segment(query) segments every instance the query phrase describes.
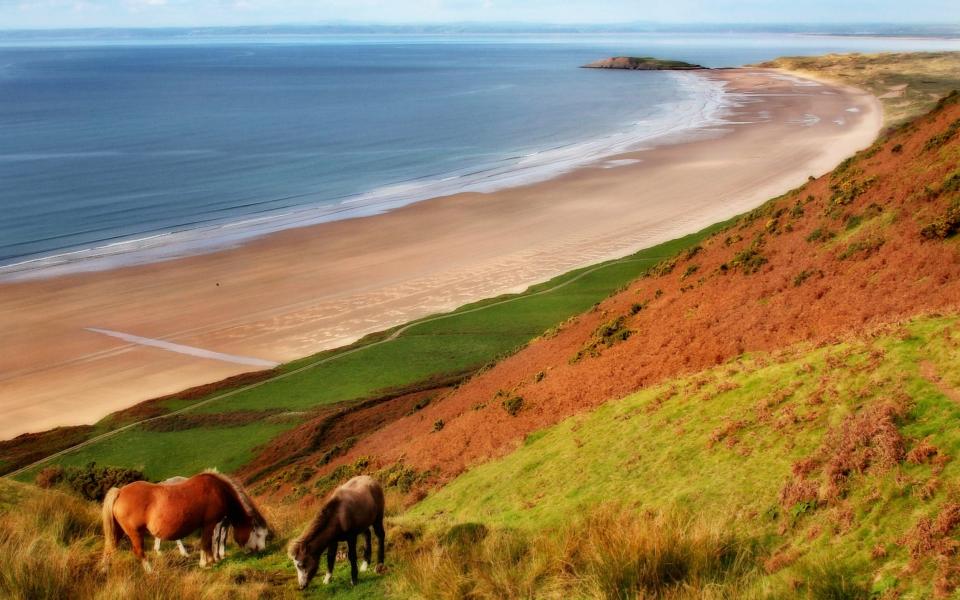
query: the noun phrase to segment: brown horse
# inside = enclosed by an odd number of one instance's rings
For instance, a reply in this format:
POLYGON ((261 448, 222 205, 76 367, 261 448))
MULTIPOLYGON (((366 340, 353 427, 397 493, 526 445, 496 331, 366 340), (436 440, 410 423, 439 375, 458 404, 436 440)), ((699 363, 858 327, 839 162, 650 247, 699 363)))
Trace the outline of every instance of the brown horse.
MULTIPOLYGON (((229 524, 225 517, 214 529, 213 542, 213 562, 215 563, 226 557, 226 547, 229 524)), ((166 485, 187 482, 187 478, 182 476, 175 476, 160 482, 161 484, 166 485)), ((177 539, 176 544, 180 554, 184 557, 188 557, 189 555, 182 541, 183 540, 177 539)), ((161 538, 155 538, 154 543, 154 550, 157 554, 161 554, 161 538)))
POLYGON ((327 570, 323 584, 329 583, 333 572, 339 541, 346 541, 351 568, 351 582, 356 585, 358 576, 356 545, 359 533, 365 534, 366 547, 360 571, 365 571, 371 559, 372 543, 370 530, 371 525, 378 538, 378 565, 383 565, 385 537, 383 525, 384 507, 384 495, 380 484, 368 476, 358 476, 350 480, 332 492, 318 514, 304 532, 289 545, 288 555, 296 566, 299 589, 305 589, 317 572, 321 555, 325 549, 327 553, 327 570))
POLYGON ((206 471, 179 483, 156 484, 140 481, 118 488, 111 488, 104 499, 102 516, 105 539, 104 562, 105 567, 123 532, 130 539, 134 553, 148 572, 152 569, 143 551, 143 537, 148 533, 157 539, 174 540, 182 538, 197 530, 201 530, 200 567, 216 561, 213 545, 214 530, 224 520, 233 527, 236 543, 251 552, 264 549, 270 531, 265 519, 247 495, 233 480, 215 471, 206 471))

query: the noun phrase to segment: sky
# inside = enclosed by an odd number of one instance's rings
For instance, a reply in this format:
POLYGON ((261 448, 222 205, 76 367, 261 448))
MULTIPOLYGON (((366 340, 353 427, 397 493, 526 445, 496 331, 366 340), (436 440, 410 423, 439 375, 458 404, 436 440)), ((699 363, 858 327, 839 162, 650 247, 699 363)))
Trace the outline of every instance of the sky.
POLYGON ((392 23, 514 22, 579 24, 643 22, 681 23, 828 23, 870 22, 875 23, 960 23, 960 0, 524 0, 0 0, 0 29, 82 27, 121 27, 316 24, 335 22, 392 23))

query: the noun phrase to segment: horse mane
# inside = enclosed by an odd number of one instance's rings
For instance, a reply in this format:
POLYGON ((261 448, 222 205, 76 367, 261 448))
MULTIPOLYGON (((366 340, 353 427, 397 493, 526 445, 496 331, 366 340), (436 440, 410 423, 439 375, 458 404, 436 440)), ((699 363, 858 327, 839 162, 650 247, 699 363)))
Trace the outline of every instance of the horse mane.
POLYGON ((340 502, 339 496, 334 492, 325 502, 321 509, 300 536, 295 539, 291 542, 291 547, 296 547, 301 545, 317 536, 327 525, 339 506, 340 502))
POLYGON ((230 487, 234 492, 243 509, 249 517, 251 517, 255 525, 259 526, 268 527, 266 520, 253 501, 241 486, 232 478, 214 469, 207 469, 203 473, 217 478, 230 487))

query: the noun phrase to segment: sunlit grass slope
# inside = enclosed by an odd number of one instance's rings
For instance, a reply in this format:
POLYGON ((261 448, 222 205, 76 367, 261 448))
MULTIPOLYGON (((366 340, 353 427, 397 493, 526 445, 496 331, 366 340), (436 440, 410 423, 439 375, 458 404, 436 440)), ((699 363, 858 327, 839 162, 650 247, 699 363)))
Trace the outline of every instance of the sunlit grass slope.
MULTIPOLYGON (((613 503, 641 521, 647 515, 680 513, 721 525, 742 544, 759 544, 758 569, 736 583, 739 593, 779 595, 784 589, 815 596, 810 575, 830 564, 837 567, 854 595, 899 590, 905 598, 923 598, 954 589, 960 577, 951 559, 960 521, 959 467, 950 458, 960 453, 960 350, 960 323, 956 317, 931 316, 883 329, 858 339, 820 348, 796 347, 778 354, 746 356, 702 373, 648 389, 529 436, 524 445, 503 459, 475 467, 410 510, 402 521, 440 531, 466 523, 482 523, 486 528, 519 532, 525 540, 550 538, 597 507, 613 503)), ((435 569, 453 567, 434 556, 435 569)))

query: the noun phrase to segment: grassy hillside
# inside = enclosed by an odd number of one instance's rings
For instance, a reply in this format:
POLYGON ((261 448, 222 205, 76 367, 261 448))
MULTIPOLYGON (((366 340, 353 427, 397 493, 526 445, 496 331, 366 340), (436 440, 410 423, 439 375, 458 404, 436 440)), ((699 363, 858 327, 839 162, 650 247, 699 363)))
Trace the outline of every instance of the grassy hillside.
POLYGON ((474 468, 413 508, 403 519, 443 531, 461 523, 481 523, 490 528, 513 528, 535 538, 540 530, 555 530, 604 503, 614 503, 634 518, 672 512, 710 519, 734 536, 761 545, 752 590, 779 590, 784 582, 804 580, 803 572, 815 563, 835 563, 852 575, 859 589, 899 589, 905 598, 924 598, 960 582, 957 572, 940 564, 957 533, 954 514, 960 498, 956 482, 960 469, 951 458, 960 452, 960 433, 955 426, 960 416, 960 319, 951 316, 922 318, 870 332, 868 336, 821 348, 796 347, 771 355, 745 356, 694 376, 671 380, 529 436, 522 447, 504 458, 474 468), (921 532, 926 519, 944 523, 940 531, 930 534, 921 532))
MULTIPOLYGON (((231 472, 250 460, 253 450, 278 434, 323 413, 325 407, 354 403, 405 388, 429 387, 434 382, 459 378, 510 352, 568 318, 589 308, 664 258, 694 244, 717 229, 721 225, 650 248, 624 258, 568 273, 519 294, 499 297, 468 305, 448 314, 429 317, 397 329, 370 336, 349 347, 308 357, 282 366, 275 377, 246 386, 188 399, 172 398, 105 419, 90 435, 101 434, 135 419, 148 416, 152 421, 112 435, 54 460, 59 465, 81 465, 90 462, 140 468, 153 480, 215 466, 231 472), (164 412, 187 410, 185 414, 163 417, 164 412)), ((20 477, 30 481, 35 470, 20 477)))
POLYGON ((826 78, 869 90, 883 103, 885 123, 890 126, 895 126, 929 111, 941 97, 956 89, 960 89, 960 52, 913 52, 909 53, 849 54, 834 54, 812 57, 784 57, 757 65, 763 67, 784 69, 803 75, 826 78))
MULTIPOLYGON (((960 575, 949 562, 960 517, 955 456, 960 450, 960 434, 953 425, 960 416, 960 316, 928 316, 880 328, 826 347, 799 345, 778 352, 748 355, 690 376, 673 379, 530 435, 519 449, 499 460, 472 469, 406 512, 389 517, 389 575, 365 574, 357 588, 351 588, 342 562, 332 587, 311 586, 307 598, 622 597, 647 594, 652 597, 863 598, 896 591, 903 598, 924 598, 956 588, 960 575)), ((95 568, 100 549, 96 506, 63 493, 0 482, 0 594, 16 597, 53 597, 69 589, 82 598, 105 597, 136 589, 147 597, 299 597, 282 547, 310 514, 295 505, 270 504, 265 507, 280 536, 262 555, 249 557, 236 553, 218 568, 204 572, 170 552, 159 564, 165 578, 147 577, 129 555, 120 554, 116 568, 106 577, 95 568)))
POLYGON ((923 311, 954 311, 960 306, 960 260, 958 203, 960 199, 960 95, 953 95, 931 114, 881 140, 828 174, 763 205, 694 247, 665 261, 628 287, 423 408, 357 440, 349 450, 325 465, 319 452, 303 458, 304 485, 323 485, 332 471, 367 456, 385 465, 401 462, 435 482, 445 482, 473 466, 507 454, 531 433, 618 397, 732 360, 745 353, 772 352, 802 342, 826 344, 867 327, 909 318, 923 311))

